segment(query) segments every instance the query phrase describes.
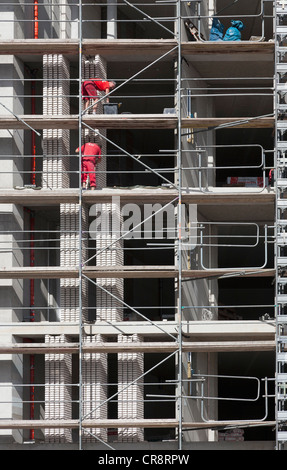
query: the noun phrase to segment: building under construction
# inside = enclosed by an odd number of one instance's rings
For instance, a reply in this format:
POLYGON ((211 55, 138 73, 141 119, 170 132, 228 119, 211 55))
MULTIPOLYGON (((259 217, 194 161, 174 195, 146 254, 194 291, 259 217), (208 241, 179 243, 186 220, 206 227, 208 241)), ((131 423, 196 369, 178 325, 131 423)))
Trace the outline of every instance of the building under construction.
POLYGON ((287 439, 287 306, 287 251, 287 197, 287 0, 100 0, 96 2, 88 0, 1 0, 0 69, 0 106, 1 161, 0 190, 0 449, 39 449, 128 450, 284 450, 287 439), (83 144, 90 142, 101 146, 101 160, 96 166, 96 190, 82 187, 83 144), (84 101, 82 83, 94 79, 117 82, 108 94, 98 91, 96 111, 93 100, 84 101))

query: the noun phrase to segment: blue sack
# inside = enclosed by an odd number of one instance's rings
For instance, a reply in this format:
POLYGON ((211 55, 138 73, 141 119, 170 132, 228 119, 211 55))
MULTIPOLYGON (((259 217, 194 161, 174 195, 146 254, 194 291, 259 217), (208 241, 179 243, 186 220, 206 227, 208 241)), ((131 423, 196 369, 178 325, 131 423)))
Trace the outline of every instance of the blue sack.
POLYGON ((223 33, 224 27, 221 23, 217 18, 213 18, 212 26, 209 39, 211 41, 221 41, 223 38, 223 33))
POLYGON ((232 20, 231 22, 232 26, 228 28, 223 39, 225 41, 240 41, 241 39, 241 32, 240 32, 244 27, 242 21, 238 20, 232 20))

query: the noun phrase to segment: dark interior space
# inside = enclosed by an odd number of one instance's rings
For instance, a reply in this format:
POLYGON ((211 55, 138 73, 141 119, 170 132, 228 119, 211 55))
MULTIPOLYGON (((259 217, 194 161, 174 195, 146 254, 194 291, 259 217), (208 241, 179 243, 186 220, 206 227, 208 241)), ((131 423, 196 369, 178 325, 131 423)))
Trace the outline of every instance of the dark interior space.
POLYGON ((218 362, 219 366, 218 371, 219 375, 229 377, 221 377, 218 382, 218 397, 226 398, 226 400, 219 400, 218 410, 219 414, 219 420, 248 420, 247 426, 243 427, 245 441, 261 441, 274 440, 274 431, 273 427, 264 425, 264 420, 269 421, 274 420, 274 399, 272 396, 274 393, 274 381, 268 379, 267 392, 268 398, 266 403, 265 397, 266 393, 265 384, 266 382, 262 380, 266 377, 274 378, 275 353, 261 352, 244 352, 218 353, 218 362), (252 427, 252 420, 262 420, 262 426, 252 427))
POLYGON ((162 114, 165 108, 173 108, 175 101, 176 80, 175 71, 175 60, 171 57, 158 54, 146 61, 144 54, 141 62, 140 60, 120 62, 109 62, 107 68, 107 74, 108 78, 116 81, 116 87, 110 96, 110 103, 119 103, 119 113, 122 114, 162 114))
POLYGON ((226 320, 258 320, 266 314, 272 319, 274 318, 274 285, 273 278, 269 277, 264 278, 256 277, 252 278, 244 277, 233 277, 235 278, 221 279, 218 281, 219 293, 218 302, 220 307, 219 310, 219 319, 226 320))
MULTIPOLYGON (((145 371, 151 371, 146 374, 144 380, 145 384, 144 391, 145 404, 144 405, 144 413, 145 419, 171 419, 175 418, 175 412, 176 408, 175 403, 175 386, 172 382, 175 376, 175 366, 174 357, 169 357, 163 354, 145 354, 145 371), (148 395, 154 395, 153 397, 148 395)), ((145 428, 145 439, 148 441, 157 441, 174 439, 175 435, 174 429, 168 428, 152 429, 154 428, 145 428)))
POLYGON ((219 226, 218 231, 218 258, 218 266, 221 268, 251 268, 258 269, 274 267, 274 249, 272 241, 273 239, 273 230, 266 225, 249 222, 243 223, 235 222, 228 224, 228 221, 225 225, 219 226))
POLYGON ((110 130, 108 134, 108 138, 117 145, 109 144, 107 150, 107 187, 127 187, 139 185, 146 186, 157 186, 168 185, 174 182, 174 155, 170 151, 174 149, 174 134, 172 130, 152 130, 146 129, 142 130, 110 130))
MULTIPOLYGON (((158 4, 150 2, 145 4, 134 2, 131 4, 121 4, 118 9, 117 34, 118 39, 129 38, 140 39, 149 37, 151 39, 168 39, 172 37, 174 30, 174 24, 173 19, 176 15, 174 5, 165 4, 164 9, 164 15, 161 14, 159 24, 154 21, 147 21, 147 17, 154 18, 159 17, 159 13, 158 4)), ((105 6, 102 9, 102 16, 103 20, 101 31, 101 37, 106 39, 107 35, 106 21, 107 15, 107 10, 105 6)))
MULTIPOLYGON (((268 186, 269 182, 268 179, 270 170, 274 165, 274 134, 272 129, 232 129, 228 130, 221 130, 216 132, 216 145, 218 145, 216 152, 216 186, 223 186, 232 185, 232 181, 227 178, 234 177, 256 177, 265 178, 265 186, 268 186)), ((260 189, 261 180, 257 185, 260 189)), ((234 185, 241 185, 234 182, 234 185)))
POLYGON ((174 320, 175 307, 174 280, 172 279, 157 279, 125 279, 125 302, 130 306, 135 308, 140 313, 138 314, 127 308, 125 310, 125 319, 127 320, 140 321, 146 319, 153 321, 158 321, 166 319, 174 320))

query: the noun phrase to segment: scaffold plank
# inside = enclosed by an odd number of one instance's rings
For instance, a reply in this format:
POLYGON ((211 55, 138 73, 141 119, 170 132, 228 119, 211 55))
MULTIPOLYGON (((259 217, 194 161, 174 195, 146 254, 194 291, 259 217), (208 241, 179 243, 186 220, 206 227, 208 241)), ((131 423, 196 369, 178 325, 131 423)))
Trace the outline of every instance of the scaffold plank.
POLYGON ((24 187, 20 189, 0 189, 0 203, 10 204, 14 204, 27 205, 31 204, 34 206, 50 206, 59 205, 62 203, 79 203, 79 190, 75 189, 42 189, 40 188, 36 190, 34 189, 25 189, 24 187))
POLYGON ((181 124, 182 128, 213 128, 222 126, 223 129, 225 125, 227 129, 232 123, 232 128, 273 128, 275 123, 274 117, 247 117, 233 118, 225 117, 221 118, 215 117, 211 118, 185 118, 181 120, 181 124))
MULTIPOLYGON (((118 39, 114 41, 103 39, 82 39, 82 53, 86 55, 95 55, 95 51, 99 54, 106 56, 116 55, 132 57, 134 61, 137 56, 141 61, 143 54, 146 56, 157 54, 159 56, 177 47, 177 41, 165 39, 158 40, 148 39, 134 39, 132 40, 118 39)), ((79 54, 80 42, 78 39, 42 39, 22 39, 0 40, 0 54, 4 55, 9 54, 19 55, 26 54, 38 55, 47 54, 67 54, 76 56, 79 54)), ((171 58, 175 56, 176 52, 171 58)))
MULTIPOLYGON (((133 58, 134 61, 137 57, 141 60, 144 57, 155 54, 163 54, 174 48, 178 45, 178 41, 171 39, 117 39, 117 41, 105 39, 95 39, 82 39, 82 53, 88 55, 95 55, 95 51, 105 57, 116 56, 133 58)), ((75 55, 79 54, 80 41, 77 39, 22 39, 0 40, 0 54, 4 55, 11 54, 17 55, 28 54, 37 55, 58 53, 75 55)), ((230 43, 194 42, 181 42, 182 53, 196 55, 207 54, 205 55, 216 54, 220 55, 227 54, 229 55, 234 54, 270 55, 270 60, 273 60, 274 48, 274 42, 245 41, 230 43)))
MULTIPOLYGON (((207 193, 194 188, 187 191, 183 187, 181 197, 182 203, 188 204, 209 205, 227 205, 231 206, 235 204, 243 205, 268 204, 275 205, 275 196, 274 191, 270 190, 251 191, 250 188, 229 188, 228 191, 223 191, 222 188, 211 188, 207 193)), ((107 188, 97 191, 86 190, 82 194, 83 202, 88 204, 112 202, 113 198, 120 198, 121 203, 131 202, 141 204, 156 202, 159 203, 166 203, 174 201, 175 206, 179 197, 179 193, 173 189, 157 188, 147 190, 144 186, 138 189, 107 188)), ((0 203, 27 205, 41 205, 48 206, 57 205, 61 203, 79 203, 79 189, 41 189, 37 190, 24 188, 19 190, 6 188, 8 189, 0 189, 0 203)))
MULTIPOLYGON (((90 266, 82 268, 82 273, 91 279, 104 278, 177 278, 179 274, 178 269, 174 266, 98 266, 90 266)), ((79 268, 75 266, 61 267, 32 267, 28 266, 26 267, 0 267, 0 279, 48 279, 71 278, 77 278, 80 274, 79 268)), ((275 269, 267 269, 232 268, 228 269, 192 270, 182 270, 181 274, 183 278, 200 279, 212 277, 219 277, 230 274, 234 277, 238 276, 255 277, 274 277, 275 273, 275 269)))
MULTIPOLYGON (((176 419, 94 419, 85 419, 80 421, 83 428, 120 428, 124 427, 157 428, 173 428, 179 426, 179 421, 176 419)), ((14 420, 4 419, 0 421, 0 429, 35 429, 48 428, 52 429, 63 428, 78 428, 80 424, 79 420, 75 419, 67 420, 14 420)), ((197 422, 191 421, 183 421, 181 426, 185 429, 198 429, 219 428, 229 426, 245 426, 250 424, 254 427, 259 426, 274 426, 275 421, 249 420, 240 420, 232 422, 226 421, 201 421, 197 422)))
MULTIPOLYGON (((177 125, 177 119, 174 115, 160 114, 149 114, 143 115, 137 114, 99 115, 83 115, 82 121, 93 128, 116 129, 176 129, 177 125)), ((0 129, 27 129, 26 124, 36 130, 51 129, 64 129, 77 130, 79 126, 79 119, 78 115, 53 115, 49 116, 43 115, 21 115, 18 119, 9 115, 0 115, 0 129)))
POLYGON ((171 60, 176 57, 178 43, 176 40, 168 39, 117 39, 117 41, 105 39, 83 39, 82 44, 84 54, 89 55, 95 55, 95 51, 109 60, 111 57, 116 60, 121 60, 129 58, 134 60, 151 60, 155 55, 159 57, 171 51, 166 58, 166 60, 171 60))
POLYGON ((0 54, 2 55, 11 54, 16 55, 29 54, 33 55, 54 54, 58 53, 67 54, 77 55, 79 52, 79 40, 75 39, 50 39, 48 38, 42 39, 37 39, 5 39, 0 40, 0 54))
POLYGON ((246 54, 251 55, 252 61, 255 55, 269 55, 269 60, 274 60, 275 45, 273 41, 268 42, 250 41, 243 41, 233 42, 228 44, 228 42, 193 42, 182 42, 181 45, 182 54, 187 55, 191 54, 194 55, 206 54, 207 55, 220 55, 227 54, 230 61, 230 54, 246 54))
POLYGON ((36 130, 51 129, 66 129, 77 130, 79 125, 78 115, 50 115, 52 116, 44 115, 23 115, 19 116, 18 115, 19 119, 10 115, 0 115, 0 129, 27 129, 27 125, 31 127, 36 130))
POLYGON ((12 268, 0 267, 0 278, 3 279, 48 279, 71 278, 79 278, 79 272, 78 268, 66 266, 66 267, 44 267, 22 267, 12 268))
MULTIPOLYGON (((175 115, 161 114, 129 114, 107 115, 96 114, 98 115, 83 115, 82 121, 92 128, 107 129, 177 129, 178 120, 175 115)), ((27 129, 26 124, 36 130, 51 129, 67 129, 76 130, 79 126, 79 117, 76 115, 53 115, 49 116, 41 115, 21 115, 18 119, 9 115, 0 115, 0 129, 27 129)), ((227 129, 231 125, 235 128, 274 128, 274 118, 270 117, 254 118, 230 118, 185 118, 181 120, 181 128, 187 128, 202 129, 227 126, 227 129)))
POLYGON ((138 353, 161 353, 170 354, 175 352, 180 349, 184 352, 220 352, 243 351, 271 351, 275 350, 275 340, 262 340, 254 341, 243 340, 241 341, 213 341, 183 342, 181 346, 176 342, 132 342, 134 343, 104 342, 92 343, 79 345, 78 343, 26 343, 0 344, 0 354, 78 354, 80 349, 85 353, 123 353, 127 352, 138 353))
MULTIPOLYGON (((95 278, 108 278, 112 277, 115 278, 119 277, 128 278, 176 278, 179 272, 176 266, 124 266, 120 267, 116 266, 109 267, 109 266, 104 267, 104 266, 99 267, 95 266, 88 266, 83 269, 83 273, 88 277, 92 279, 95 278)), ((216 276, 220 277, 224 275, 231 274, 240 276, 244 275, 250 277, 273 277, 276 272, 272 269, 266 269, 232 268, 230 269, 214 269, 206 270, 202 269, 194 270, 181 270, 181 274, 183 278, 192 278, 196 279, 203 278, 207 278, 216 276)))

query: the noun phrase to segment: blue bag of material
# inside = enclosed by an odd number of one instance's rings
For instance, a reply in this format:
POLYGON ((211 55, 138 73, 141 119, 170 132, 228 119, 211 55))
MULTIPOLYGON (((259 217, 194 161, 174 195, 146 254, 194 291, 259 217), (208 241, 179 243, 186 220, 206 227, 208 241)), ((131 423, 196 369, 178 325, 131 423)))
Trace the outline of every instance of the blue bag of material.
POLYGON ((223 35, 224 27, 218 19, 214 17, 213 19, 212 26, 210 32, 209 42, 210 41, 219 41, 223 40, 223 35))
POLYGON ((225 41, 240 41, 241 39, 241 31, 244 27, 242 21, 238 20, 232 20, 231 22, 232 26, 228 28, 223 39, 225 41))

